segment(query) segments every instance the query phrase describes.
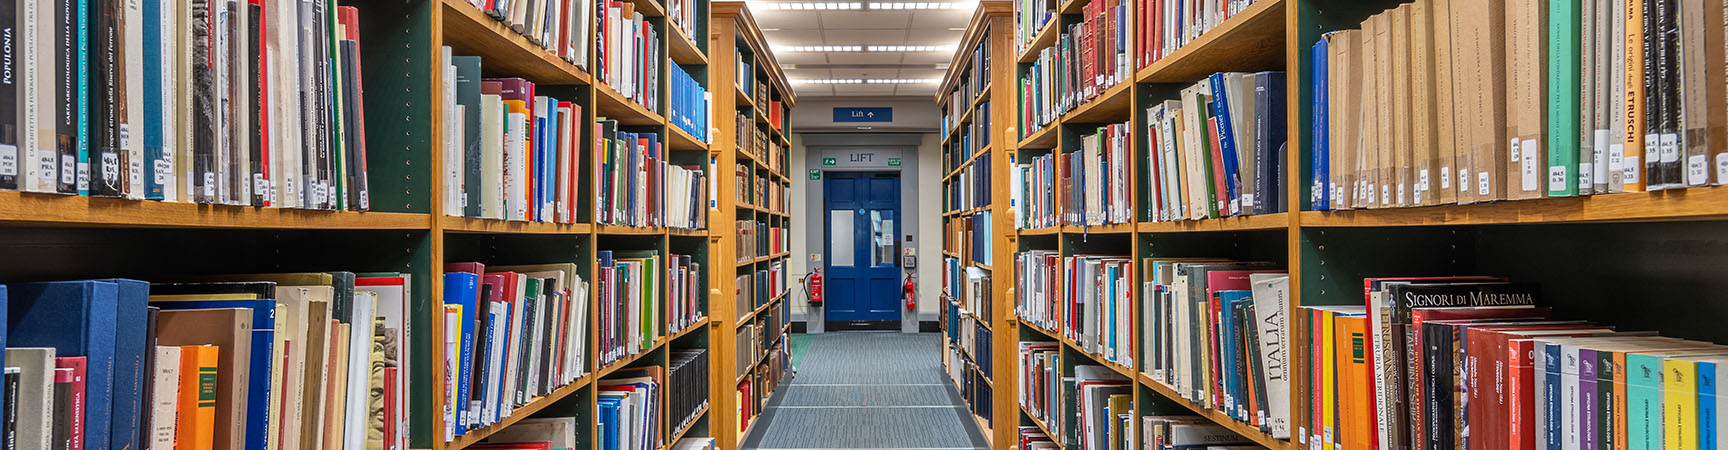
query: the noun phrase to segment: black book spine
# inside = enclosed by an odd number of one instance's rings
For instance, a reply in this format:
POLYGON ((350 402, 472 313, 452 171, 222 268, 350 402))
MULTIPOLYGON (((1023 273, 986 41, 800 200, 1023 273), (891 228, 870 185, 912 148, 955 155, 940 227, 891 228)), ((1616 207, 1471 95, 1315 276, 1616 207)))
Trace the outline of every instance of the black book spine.
POLYGON ((22 153, 19 147, 20 119, 20 103, 18 99, 19 49, 20 20, 17 2, 0 2, 0 189, 15 190, 20 188, 19 177, 21 170, 22 153))
POLYGON ((120 110, 125 98, 120 94, 121 62, 119 55, 119 40, 122 2, 117 0, 87 0, 88 9, 93 12, 89 40, 93 43, 88 54, 89 82, 91 87, 89 137, 93 154, 91 172, 95 178, 89 187, 90 196, 115 197, 125 196, 126 165, 119 151, 121 129, 120 110))
POLYGON ((198 203, 211 203, 215 201, 215 157, 218 133, 217 126, 219 121, 216 101, 215 42, 215 24, 216 16, 211 4, 212 0, 191 0, 192 52, 193 64, 192 83, 193 109, 192 113, 193 157, 193 174, 191 198, 198 203))
POLYGON ((51 450, 68 450, 70 443, 70 435, 71 416, 73 405, 73 384, 69 376, 63 383, 57 375, 53 384, 54 394, 54 401, 52 415, 52 431, 51 450))
POLYGON ((265 206, 273 204, 273 187, 265 160, 267 156, 265 136, 267 127, 264 96, 267 89, 266 77, 268 72, 263 34, 267 28, 263 25, 265 12, 262 4, 254 1, 247 4, 248 23, 253 27, 246 34, 247 55, 246 72, 249 78, 246 113, 251 126, 249 130, 250 181, 252 185, 250 202, 251 206, 265 206))
POLYGON ((17 450, 17 432, 18 406, 21 370, 15 367, 5 367, 4 372, 4 397, 3 404, 0 404, 0 428, 0 438, 5 450, 17 450))
POLYGON ((156 307, 147 307, 144 361, 141 381, 140 398, 136 400, 141 406, 140 411, 147 412, 140 414, 139 425, 135 438, 135 449, 142 449, 149 448, 152 425, 152 414, 146 413, 152 410, 153 404, 155 377, 157 368, 156 354, 158 323, 160 308, 156 307))
POLYGON ((78 142, 78 76, 79 62, 78 45, 79 41, 77 17, 80 12, 76 0, 57 0, 56 5, 60 13, 56 34, 56 65, 60 70, 57 112, 55 123, 55 144, 59 175, 55 185, 58 192, 68 194, 77 192, 76 177, 78 142))
POLYGON ((479 420, 480 406, 486 392, 487 368, 489 361, 488 356, 490 336, 487 330, 490 325, 489 309, 491 301, 491 288, 492 284, 482 283, 480 289, 481 295, 477 305, 478 313, 476 317, 475 337, 474 342, 475 347, 470 381, 471 385, 469 401, 470 405, 469 412, 470 416, 466 420, 466 424, 477 424, 479 420))
POLYGON ((315 201, 316 208, 329 210, 337 207, 335 188, 336 184, 334 149, 336 145, 331 128, 335 121, 337 112, 333 109, 332 76, 328 38, 328 3, 324 0, 312 0, 310 44, 313 60, 313 100, 316 114, 313 126, 317 145, 317 178, 322 187, 318 191, 323 195, 315 201))

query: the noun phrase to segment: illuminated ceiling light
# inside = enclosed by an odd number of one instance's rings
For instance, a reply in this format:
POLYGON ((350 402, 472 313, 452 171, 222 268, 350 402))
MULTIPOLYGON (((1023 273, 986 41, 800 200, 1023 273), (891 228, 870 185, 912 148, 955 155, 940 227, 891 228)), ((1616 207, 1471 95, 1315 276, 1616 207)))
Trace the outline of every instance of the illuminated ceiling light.
POLYGON ((895 78, 893 79, 873 79, 867 80, 867 84, 920 84, 935 83, 941 80, 932 78, 895 78))
POLYGON ((766 10, 814 11, 843 10, 859 10, 864 9, 864 5, 859 2, 753 2, 751 6, 756 6, 766 10))
POLYGON ((956 46, 920 45, 873 45, 867 47, 867 51, 874 52, 952 52, 956 46))
POLYGON ((860 79, 804 79, 800 80, 793 80, 793 84, 860 84, 864 81, 860 79))
POLYGON ((962 2, 876 2, 868 4, 869 9, 878 10, 948 10, 969 9, 975 7, 978 2, 964 1, 962 2))
POLYGON ((776 47, 775 51, 792 52, 858 52, 863 51, 863 47, 855 45, 805 45, 803 46, 794 46, 776 47))

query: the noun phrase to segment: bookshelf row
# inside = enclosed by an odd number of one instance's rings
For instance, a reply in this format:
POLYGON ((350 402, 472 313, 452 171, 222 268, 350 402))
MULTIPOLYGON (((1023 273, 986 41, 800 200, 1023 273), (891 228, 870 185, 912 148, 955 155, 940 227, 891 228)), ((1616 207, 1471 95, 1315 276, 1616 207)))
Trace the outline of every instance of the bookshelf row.
MULTIPOLYGON (((69 151, 4 153, 20 184, 0 184, 0 247, 12 257, 0 267, 11 305, 25 309, 44 298, 34 286, 55 280, 104 292, 126 285, 128 304, 159 306, 155 295, 175 295, 173 283, 225 279, 258 283, 280 274, 358 273, 361 279, 393 278, 396 325, 381 335, 401 352, 388 358, 389 376, 341 376, 358 395, 309 387, 325 370, 293 371, 308 384, 286 384, 236 370, 233 340, 223 350, 158 346, 165 355, 179 350, 195 375, 201 354, 221 355, 212 369, 224 382, 214 422, 158 420, 152 429, 131 421, 163 416, 137 391, 88 392, 87 415, 98 401, 139 402, 137 408, 83 425, 86 446, 147 446, 152 438, 178 436, 185 448, 266 448, 267 436, 315 441, 269 442, 269 447, 342 448, 372 431, 407 449, 512 448, 510 442, 551 441, 555 447, 670 449, 736 448, 734 395, 742 385, 712 382, 739 348, 723 346, 735 296, 722 294, 736 231, 712 224, 743 218, 789 228, 787 152, 793 96, 764 46, 747 121, 755 140, 723 165, 716 154, 729 138, 718 67, 711 69, 710 3, 684 0, 537 0, 523 3, 429 0, 380 4, 306 3, 328 16, 260 6, 224 25, 241 37, 250 30, 301 30, 314 46, 236 45, 207 49, 233 76, 219 86, 190 70, 188 37, 164 32, 201 20, 184 1, 143 2, 143 19, 93 20, 90 36, 62 35, 68 42, 128 36, 126 46, 117 55, 143 54, 150 61, 138 66, 74 55, 78 68, 54 73, 72 84, 92 81, 89 97, 69 97, 92 113, 62 128, 69 151), (233 403, 268 392, 299 392, 309 412, 316 401, 360 404, 314 418, 278 402, 233 403), (630 311, 611 301, 640 290, 639 311, 668 319, 648 329, 621 330, 607 319, 630 311), (462 366, 544 375, 511 386, 471 379, 488 371, 456 369, 462 366), (213 119, 171 116, 196 101, 233 105, 213 119), (548 350, 476 359, 469 343, 485 341, 503 347, 548 350), (33 183, 31 168, 54 169, 52 190, 33 183), (312 98, 277 96, 301 85, 324 89, 312 98), (98 107, 135 101, 131 116, 98 107), (308 433, 273 431, 291 418, 308 433), (515 273, 521 285, 492 281, 493 274, 515 273), (612 415, 631 409, 655 412, 636 418, 612 415), (736 194, 745 210, 719 205, 736 194), (122 127, 137 130, 124 138, 109 132, 122 127), (176 97, 189 105, 155 108, 176 97), (225 102, 243 96, 271 103, 225 102), (322 67, 297 68, 301 57, 322 67), (735 181, 752 189, 725 192, 735 181), (369 424, 353 417, 390 418, 369 424)), ((336 349, 315 353, 352 322, 334 307, 382 295, 352 286, 327 306, 333 322, 298 315, 299 327, 326 326, 330 334, 250 353, 252 362, 336 360, 336 349)), ((54 358, 84 357, 92 348, 37 350, 57 343, 13 340, 31 380, 53 393, 54 358)), ((739 269, 779 274, 781 291, 746 322, 784 335, 784 285, 784 250, 739 269)), ((291 304, 288 287, 308 285, 296 277, 240 300, 216 285, 183 287, 192 300, 291 304)), ((785 367, 756 363, 748 392, 771 393, 785 367)), ((102 316, 69 312, 48 315, 70 330, 92 330, 102 316)), ((127 347, 199 326, 121 335, 127 347)), ((44 427, 59 419, 51 399, 26 410, 44 427)), ((90 372, 89 386, 117 383, 90 372)), ((341 281, 312 283, 342 293, 341 281)))
POLYGON ((715 263, 736 268, 732 276, 718 281, 716 292, 732 292, 735 301, 710 337, 714 347, 728 353, 716 370, 712 384, 719 395, 714 435, 722 448, 737 448, 756 429, 757 419, 790 369, 788 330, 790 319, 789 243, 791 226, 789 163, 791 109, 798 100, 744 2, 712 3, 709 47, 715 55, 731 55, 715 59, 709 70, 714 86, 731 86, 733 93, 713 96, 717 139, 709 155, 718 167, 734 167, 733 182, 721 186, 714 216, 733 222, 728 238, 717 242, 715 263))
POLYGON ((1006 314, 995 306, 1007 295, 1006 286, 994 283, 994 261, 1004 260, 1010 247, 1002 243, 1009 215, 1002 185, 995 181, 1004 174, 1014 100, 999 94, 1012 83, 1012 72, 998 65, 1011 54, 1010 6, 1002 2, 983 2, 974 14, 935 98, 942 115, 942 277, 938 325, 944 335, 942 359, 947 374, 985 438, 996 449, 1011 445, 1013 428, 1005 419, 1012 417, 1011 403, 999 401, 1003 393, 1013 391, 998 378, 1012 366, 994 350, 1012 344, 1013 336, 1002 332, 1006 314))
MULTIPOLYGON (((1718 3, 1645 5, 1622 10, 1591 2, 1505 5, 1456 0, 1339 2, 1293 0, 1217 1, 1014 1, 1012 51, 991 70, 1013 77, 1011 121, 1001 133, 979 139, 978 101, 1007 101, 1003 82, 973 85, 946 81, 936 101, 944 114, 945 276, 950 376, 965 396, 986 385, 1001 419, 986 431, 1021 448, 1103 448, 1105 441, 1156 449, 1200 443, 1273 448, 1542 448, 1553 419, 1600 431, 1643 426, 1626 448, 1713 444, 1717 433, 1689 429, 1716 405, 1715 396, 1685 387, 1691 378, 1710 383, 1724 333, 1709 326, 1726 299, 1710 293, 1728 279, 1711 265, 1728 259, 1718 244, 1728 208, 1714 179, 1708 133, 1667 132, 1711 125, 1726 102, 1702 89, 1724 57, 1708 31, 1718 3), (1488 403, 1437 403, 1436 391, 1474 392, 1473 378, 1445 378, 1427 364, 1461 364, 1502 349, 1405 352, 1381 339, 1413 340, 1381 329, 1385 322, 1412 332, 1434 327, 1543 351, 1593 352, 1605 384, 1677 382, 1678 394, 1653 400, 1682 413, 1634 425, 1614 415, 1629 406, 1623 394, 1601 394, 1601 413, 1572 404, 1544 404, 1542 378, 1578 372, 1543 367, 1544 360, 1512 361, 1514 380, 1538 380, 1488 403), (1503 318, 1487 317, 1478 304, 1373 302, 1384 284, 1413 284, 1466 299, 1513 288, 1532 291, 1503 318), (998 321, 979 320, 967 289, 987 274, 1009 308, 998 321), (993 264, 978 264, 975 216, 1002 215, 993 264), (1210 288, 1204 274, 1208 265, 1264 274, 1279 287, 1265 293, 1245 275, 1210 288), (1630 380, 1627 364, 1637 361, 1677 367, 1656 380, 1630 380), (992 334, 995 378, 980 377, 977 335, 992 334), (1406 326, 1400 310, 1443 323, 1406 326), (1468 281, 1394 278, 1482 275, 1468 281), (974 166, 991 159, 998 169, 982 175, 974 166), (1348 357, 1355 344, 1371 351, 1361 359, 1348 357)), ((1601 446, 1632 437, 1579 432, 1601 446)), ((974 69, 955 63, 948 79, 966 78, 974 69)), ((962 45, 956 62, 974 50, 962 45)))

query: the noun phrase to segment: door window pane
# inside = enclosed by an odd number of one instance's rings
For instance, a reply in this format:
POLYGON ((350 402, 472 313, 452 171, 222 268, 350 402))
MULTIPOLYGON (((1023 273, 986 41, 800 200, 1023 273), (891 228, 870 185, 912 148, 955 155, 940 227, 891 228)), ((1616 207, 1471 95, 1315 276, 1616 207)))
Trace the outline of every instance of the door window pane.
POLYGON ((896 246, 893 210, 871 210, 872 235, 872 257, 871 266, 894 266, 896 246))
POLYGON ((830 250, 829 263, 830 267, 852 267, 854 263, 854 227, 853 210, 831 210, 829 221, 830 250))

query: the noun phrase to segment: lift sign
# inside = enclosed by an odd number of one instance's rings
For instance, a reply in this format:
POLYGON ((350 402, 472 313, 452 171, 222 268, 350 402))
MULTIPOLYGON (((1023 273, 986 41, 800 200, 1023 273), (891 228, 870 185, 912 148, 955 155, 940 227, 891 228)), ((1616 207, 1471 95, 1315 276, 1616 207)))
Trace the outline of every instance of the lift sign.
POLYGON ((891 107, 833 107, 833 122, 893 122, 893 116, 891 107))

